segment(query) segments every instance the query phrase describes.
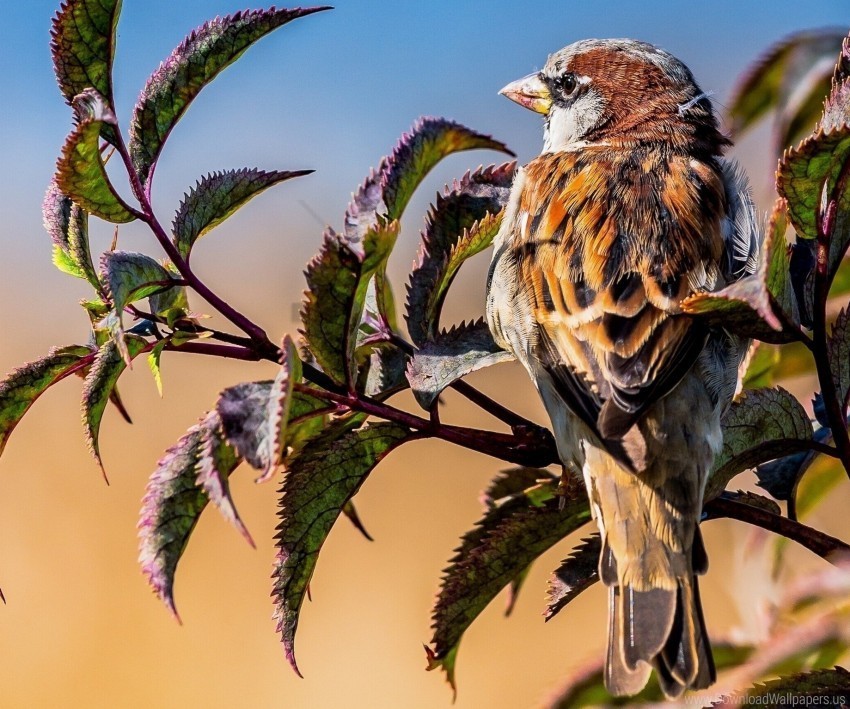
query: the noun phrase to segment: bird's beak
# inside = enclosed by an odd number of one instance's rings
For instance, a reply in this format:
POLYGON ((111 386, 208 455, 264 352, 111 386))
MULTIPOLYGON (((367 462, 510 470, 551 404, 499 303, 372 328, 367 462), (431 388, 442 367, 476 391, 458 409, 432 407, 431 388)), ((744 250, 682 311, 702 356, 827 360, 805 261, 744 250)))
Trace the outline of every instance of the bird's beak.
POLYGON ((534 73, 513 82, 502 88, 499 93, 526 108, 545 115, 549 112, 552 102, 550 91, 538 73, 534 73))

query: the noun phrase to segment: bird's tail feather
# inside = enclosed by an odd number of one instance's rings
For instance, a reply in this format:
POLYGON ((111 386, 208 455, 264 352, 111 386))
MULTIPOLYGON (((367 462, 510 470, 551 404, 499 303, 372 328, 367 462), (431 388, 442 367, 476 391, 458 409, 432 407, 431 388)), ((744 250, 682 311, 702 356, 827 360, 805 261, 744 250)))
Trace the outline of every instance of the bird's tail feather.
MULTIPOLYGON (((662 691, 669 698, 680 697, 685 690, 707 688, 715 679, 715 669, 700 602, 697 579, 692 573, 679 578, 676 591, 658 588, 645 591, 636 591, 627 585, 609 585, 609 629, 605 676, 605 683, 609 692, 616 696, 632 695, 640 691, 645 684, 651 668, 655 668, 662 691)), ((695 540, 695 560, 702 567, 701 542, 695 540)), ((600 565, 609 579, 613 559, 600 565)))

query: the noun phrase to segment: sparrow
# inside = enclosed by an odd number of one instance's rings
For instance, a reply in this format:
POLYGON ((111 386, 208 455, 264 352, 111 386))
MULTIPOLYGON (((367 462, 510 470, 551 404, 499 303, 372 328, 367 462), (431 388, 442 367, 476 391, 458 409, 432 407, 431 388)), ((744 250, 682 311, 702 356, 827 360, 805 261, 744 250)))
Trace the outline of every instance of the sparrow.
POLYGON ((494 247, 487 285, 487 320, 495 341, 522 362, 538 391, 551 422, 564 469, 582 476, 602 542, 598 576, 610 590, 605 685, 614 696, 633 695, 645 686, 652 668, 667 698, 711 685, 716 675, 695 577, 707 572, 707 557, 698 526, 707 478, 722 443, 720 419, 735 393, 739 367, 749 343, 682 312, 682 301, 694 293, 717 290, 755 271, 761 241, 746 175, 722 153, 731 143, 720 131, 710 101, 681 60, 652 45, 630 39, 580 40, 549 56, 543 70, 507 85, 500 93, 544 117, 544 151, 517 172, 494 247))

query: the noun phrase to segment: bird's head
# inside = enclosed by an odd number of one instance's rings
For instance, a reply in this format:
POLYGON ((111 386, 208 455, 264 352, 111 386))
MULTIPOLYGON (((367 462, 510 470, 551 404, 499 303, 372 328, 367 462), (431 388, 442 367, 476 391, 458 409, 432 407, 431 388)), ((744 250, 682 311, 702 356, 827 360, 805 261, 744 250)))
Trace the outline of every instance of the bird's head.
POLYGON ((521 105, 545 116, 545 135, 544 152, 556 152, 589 142, 609 141, 614 144, 629 144, 652 141, 682 142, 690 147, 701 142, 713 154, 717 154, 728 141, 717 129, 717 122, 707 95, 697 86, 689 69, 672 55, 650 44, 628 39, 591 39, 577 42, 551 55, 542 70, 507 85, 499 92, 521 105))

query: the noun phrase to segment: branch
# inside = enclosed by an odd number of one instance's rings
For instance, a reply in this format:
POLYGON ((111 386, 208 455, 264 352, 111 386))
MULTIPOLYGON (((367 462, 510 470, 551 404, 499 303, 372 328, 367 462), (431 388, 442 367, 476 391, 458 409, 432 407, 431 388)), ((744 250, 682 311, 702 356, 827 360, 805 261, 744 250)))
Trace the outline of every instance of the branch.
POLYGON ((141 219, 149 226, 163 249, 182 277, 186 284, 194 290, 227 319, 248 335, 256 344, 260 353, 271 354, 273 349, 277 353, 277 348, 269 339, 264 330, 213 292, 193 272, 165 231, 153 211, 149 191, 144 188, 134 168, 121 132, 116 130, 117 138, 117 148, 126 168, 133 193, 142 208, 141 219))
MULTIPOLYGON (((533 467, 545 467, 559 461, 555 444, 548 430, 539 428, 511 435, 443 424, 438 421, 423 418, 365 396, 339 391, 339 386, 333 385, 337 391, 323 390, 296 383, 294 389, 347 408, 394 422, 420 432, 426 437, 438 438, 511 463, 533 467)), ((308 370, 305 366, 304 373, 309 380, 308 370)))
MULTIPOLYGON (((458 380, 449 385, 452 388, 472 402, 509 426, 516 432, 521 430, 542 429, 539 425, 523 417, 499 403, 464 381, 458 380)), ((395 332, 391 331, 390 341, 411 357, 417 352, 416 348, 395 332)))
POLYGON ((800 544, 831 563, 835 563, 838 557, 850 553, 850 545, 838 539, 803 524, 760 508, 738 501, 725 493, 705 504, 704 509, 705 519, 728 518, 743 521, 783 536, 800 544))
POLYGON ((205 342, 187 342, 180 345, 167 344, 164 349, 168 351, 182 352, 220 357, 248 361, 259 361, 265 359, 254 350, 250 348, 217 344, 205 342))

